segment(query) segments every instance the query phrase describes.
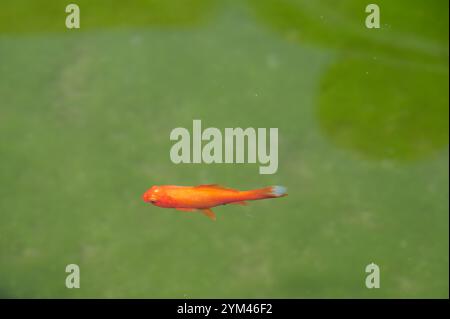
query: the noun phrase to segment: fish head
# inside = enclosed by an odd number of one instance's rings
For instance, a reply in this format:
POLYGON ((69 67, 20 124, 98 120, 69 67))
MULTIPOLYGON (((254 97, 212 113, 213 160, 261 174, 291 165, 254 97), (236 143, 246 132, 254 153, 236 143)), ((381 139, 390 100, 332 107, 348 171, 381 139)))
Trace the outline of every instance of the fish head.
POLYGON ((152 186, 151 188, 146 191, 143 195, 143 200, 146 202, 151 203, 155 205, 160 201, 162 193, 162 188, 159 186, 152 186))

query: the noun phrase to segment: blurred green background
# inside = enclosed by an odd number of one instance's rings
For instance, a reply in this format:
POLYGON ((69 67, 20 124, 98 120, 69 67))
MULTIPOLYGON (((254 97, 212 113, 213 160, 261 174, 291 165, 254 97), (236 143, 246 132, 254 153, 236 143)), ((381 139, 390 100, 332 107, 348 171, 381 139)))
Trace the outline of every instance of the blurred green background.
POLYGON ((381 29, 369 29, 364 26, 366 1, 232 0, 75 1, 81 8, 81 30, 65 29, 65 1, 2 0, 0 10, 0 297, 71 297, 204 298, 220 297, 357 298, 448 298, 449 268, 448 170, 449 88, 448 47, 449 1, 377 0, 381 10, 381 29), (191 130, 193 119, 201 119, 203 127, 279 127, 279 171, 273 175, 259 175, 257 164, 173 164, 169 157, 171 129, 182 126, 191 130), (140 196, 149 186, 160 184, 194 185, 214 182, 241 190, 277 184, 288 186, 289 196, 279 200, 253 202, 248 206, 216 207, 217 223, 201 215, 161 209, 143 203, 140 196), (365 288, 365 266, 374 261, 381 269, 381 289, 365 288), (72 262, 81 267, 81 289, 65 288, 65 267, 72 262))

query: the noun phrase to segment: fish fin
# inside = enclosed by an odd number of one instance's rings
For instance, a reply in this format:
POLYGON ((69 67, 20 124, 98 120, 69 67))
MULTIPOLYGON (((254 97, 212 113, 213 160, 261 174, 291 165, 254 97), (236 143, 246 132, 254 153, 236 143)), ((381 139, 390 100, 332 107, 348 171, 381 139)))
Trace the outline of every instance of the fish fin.
POLYGON ((203 184, 195 187, 196 188, 201 188, 216 189, 223 190, 234 191, 238 192, 238 190, 221 186, 222 185, 214 184, 203 184))
POLYGON ((272 186, 271 189, 270 193, 275 197, 282 197, 287 196, 287 188, 283 186, 278 186, 272 186))
POLYGON ((277 198, 287 196, 287 188, 282 186, 271 186, 259 189, 258 189, 242 192, 242 194, 241 198, 244 200, 255 200, 271 198, 277 198))
POLYGON ((232 204, 244 206, 248 205, 248 203, 244 201, 240 201, 236 202, 232 202, 229 204, 232 204))
POLYGON ((207 208, 205 209, 201 209, 202 213, 206 216, 215 221, 216 220, 216 216, 214 212, 211 209, 207 208))
POLYGON ((196 210, 192 208, 191 208, 175 208, 176 210, 186 212, 191 212, 196 210))
POLYGON ((257 195, 259 199, 266 198, 275 198, 287 196, 287 188, 283 186, 271 186, 260 189, 249 191, 257 195))

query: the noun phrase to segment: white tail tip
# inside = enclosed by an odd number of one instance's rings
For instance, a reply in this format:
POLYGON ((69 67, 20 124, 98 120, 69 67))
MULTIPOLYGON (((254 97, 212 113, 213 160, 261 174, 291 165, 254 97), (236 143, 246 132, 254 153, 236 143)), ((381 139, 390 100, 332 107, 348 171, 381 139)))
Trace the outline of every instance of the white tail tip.
POLYGON ((287 188, 283 186, 273 186, 271 192, 274 196, 279 197, 287 195, 287 188))

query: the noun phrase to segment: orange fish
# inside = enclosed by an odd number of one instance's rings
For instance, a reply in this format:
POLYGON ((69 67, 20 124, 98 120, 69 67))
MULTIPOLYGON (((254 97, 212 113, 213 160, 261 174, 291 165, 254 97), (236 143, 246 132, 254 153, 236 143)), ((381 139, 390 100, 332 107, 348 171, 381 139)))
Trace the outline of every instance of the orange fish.
POLYGON ((224 187, 214 184, 209 185, 201 185, 192 187, 168 185, 160 186, 153 186, 144 193, 143 200, 159 207, 166 208, 174 208, 178 210, 188 212, 199 211, 213 220, 216 220, 216 216, 210 207, 228 204, 246 205, 245 201, 280 197, 287 196, 286 188, 282 186, 272 186, 254 190, 242 191, 224 187))

